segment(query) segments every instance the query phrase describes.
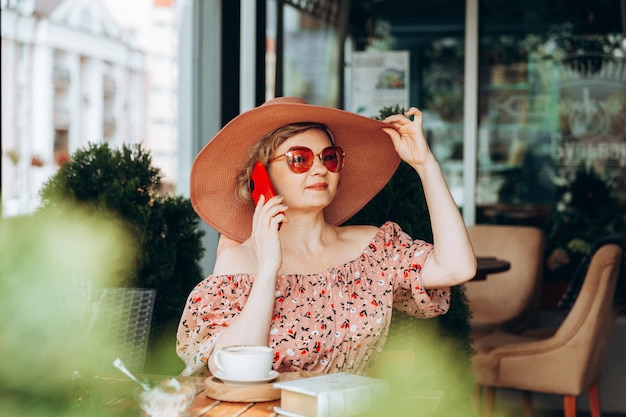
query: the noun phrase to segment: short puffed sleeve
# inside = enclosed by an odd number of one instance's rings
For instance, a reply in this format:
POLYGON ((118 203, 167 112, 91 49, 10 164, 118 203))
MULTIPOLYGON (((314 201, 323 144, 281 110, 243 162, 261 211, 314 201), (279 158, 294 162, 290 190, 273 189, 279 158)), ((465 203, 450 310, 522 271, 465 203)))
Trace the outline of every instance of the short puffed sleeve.
POLYGON ((413 239, 400 228, 396 223, 388 222, 382 228, 384 235, 384 248, 387 260, 387 269, 393 273, 394 299, 394 308, 412 316, 423 318, 432 318, 448 312, 450 301, 450 288, 432 289, 425 289, 423 283, 423 268, 433 252, 433 245, 422 240, 413 239))

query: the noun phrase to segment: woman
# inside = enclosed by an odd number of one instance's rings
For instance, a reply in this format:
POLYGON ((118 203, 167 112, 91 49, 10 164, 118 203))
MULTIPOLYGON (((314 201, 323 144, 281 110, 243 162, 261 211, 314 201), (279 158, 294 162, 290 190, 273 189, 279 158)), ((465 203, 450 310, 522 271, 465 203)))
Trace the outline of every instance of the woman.
POLYGON ((197 156, 191 174, 191 201, 201 218, 228 238, 243 243, 225 249, 217 259, 213 273, 191 292, 178 328, 178 355, 186 362, 185 376, 215 371, 212 356, 215 351, 229 345, 268 344, 275 349, 274 369, 283 372, 297 370, 366 373, 383 346, 388 333, 392 307, 424 319, 447 312, 450 287, 471 279, 475 273, 475 258, 462 218, 450 194, 439 167, 423 136, 421 112, 415 108, 380 122, 340 110, 306 104, 302 99, 277 98, 236 117, 197 156), (428 205, 435 245, 411 238, 392 222, 379 226, 338 226, 358 211, 389 181, 401 159, 411 165, 420 177, 428 205), (266 201, 262 196, 256 207, 249 199, 248 181, 255 161, 265 164, 278 195, 266 201))

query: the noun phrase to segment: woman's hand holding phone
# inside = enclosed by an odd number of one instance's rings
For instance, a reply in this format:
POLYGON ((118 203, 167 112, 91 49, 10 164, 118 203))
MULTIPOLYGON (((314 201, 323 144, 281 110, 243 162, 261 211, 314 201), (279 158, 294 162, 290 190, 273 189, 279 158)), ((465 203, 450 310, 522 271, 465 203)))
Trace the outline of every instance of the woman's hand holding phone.
POLYGON ((282 204, 282 196, 268 205, 268 201, 277 195, 266 169, 261 162, 257 162, 254 167, 252 172, 249 186, 252 198, 257 207, 256 207, 253 219, 253 239, 257 256, 259 263, 259 274, 264 270, 268 272, 271 276, 275 276, 281 264, 281 255, 280 242, 278 234, 282 222, 275 224, 279 217, 281 221, 284 217, 284 211, 276 211, 287 207, 282 204))
MULTIPOLYGON (((258 160, 252 170, 249 187, 251 195, 256 206, 259 202, 260 196, 264 196, 264 204, 268 202, 273 197, 277 195, 265 166, 258 160)), ((279 225, 279 231, 282 224, 281 222, 279 225)), ((284 212, 280 212, 280 214, 284 214, 284 212)))

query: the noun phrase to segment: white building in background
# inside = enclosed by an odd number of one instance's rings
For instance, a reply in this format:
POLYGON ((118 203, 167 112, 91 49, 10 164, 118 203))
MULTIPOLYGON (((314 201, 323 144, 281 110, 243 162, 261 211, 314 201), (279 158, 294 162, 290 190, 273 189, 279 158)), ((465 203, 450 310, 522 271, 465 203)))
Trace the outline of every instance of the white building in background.
POLYGON ((178 12, 175 0, 101 0, 113 18, 119 25, 123 32, 132 37, 134 45, 145 54, 145 64, 146 84, 145 101, 146 117, 145 132, 142 142, 146 149, 150 150, 154 165, 160 168, 163 176, 162 183, 166 191, 173 191, 178 179, 178 76, 178 53, 179 47, 178 12))
POLYGON ((177 139, 177 84, 175 11, 170 0, 126 0, 126 12, 135 4, 145 4, 149 13, 135 16, 136 21, 144 25, 143 29, 117 20, 116 8, 101 0, 0 0, 1 12, 2 58, 2 207, 4 217, 31 213, 38 206, 38 190, 69 154, 88 143, 105 142, 118 147, 125 143, 140 143, 151 152, 154 164, 162 170, 165 184, 176 184, 177 139))

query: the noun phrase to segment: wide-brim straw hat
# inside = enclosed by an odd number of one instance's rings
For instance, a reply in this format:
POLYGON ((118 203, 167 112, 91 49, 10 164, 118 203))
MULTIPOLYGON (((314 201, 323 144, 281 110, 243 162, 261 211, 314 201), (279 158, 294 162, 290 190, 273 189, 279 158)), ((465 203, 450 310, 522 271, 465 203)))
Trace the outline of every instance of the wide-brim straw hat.
POLYGON ((347 111, 327 107, 308 104, 303 99, 292 97, 280 97, 269 101, 236 117, 220 130, 210 142, 199 152, 192 166, 190 182, 190 196, 193 207, 203 221, 228 238, 242 242, 250 236, 254 209, 254 204, 238 197, 236 191, 238 174, 247 159, 249 150, 254 143, 284 125, 302 122, 315 122, 325 124, 334 137, 336 145, 342 147, 346 154, 344 167, 340 173, 340 187, 333 201, 324 211, 326 221, 335 225, 340 225, 349 219, 370 201, 388 182, 401 162, 390 138, 382 129, 391 125, 347 111))

